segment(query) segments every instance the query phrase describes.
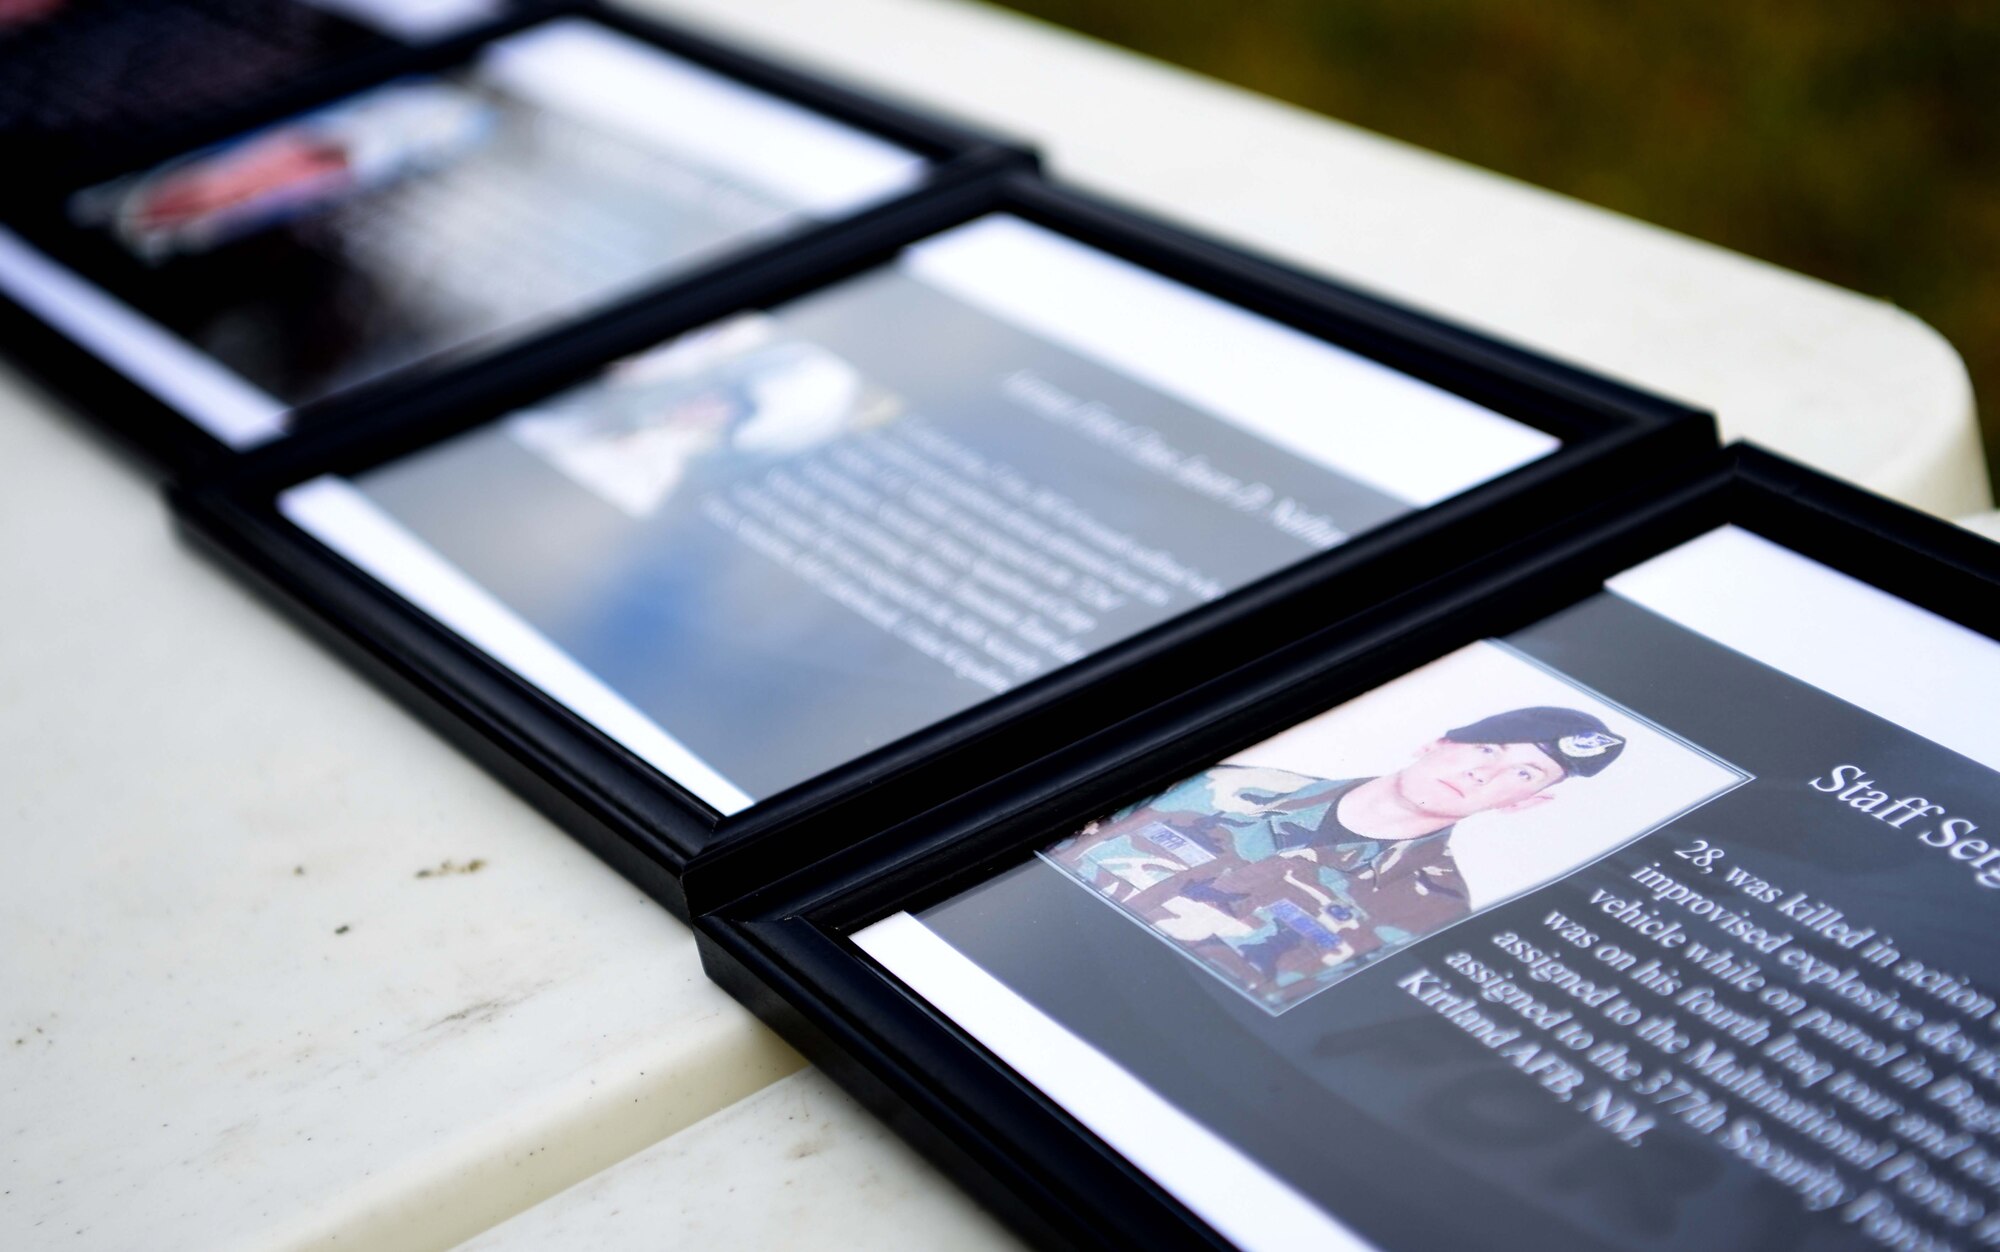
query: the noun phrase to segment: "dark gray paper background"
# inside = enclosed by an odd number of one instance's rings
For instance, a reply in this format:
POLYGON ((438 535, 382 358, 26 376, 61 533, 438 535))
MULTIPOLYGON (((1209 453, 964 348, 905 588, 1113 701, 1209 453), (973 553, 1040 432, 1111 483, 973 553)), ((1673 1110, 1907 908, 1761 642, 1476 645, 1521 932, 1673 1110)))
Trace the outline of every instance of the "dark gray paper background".
MULTIPOLYGON (((1386 1250, 1499 1247, 1742 1250, 1871 1246, 1854 1227, 1802 1212, 1793 1195, 1717 1149, 1714 1142, 1664 1118, 1640 1148, 1627 1148, 1397 987, 1401 979, 1462 948, 1504 968, 1487 937, 1509 928, 1552 951, 1542 919, 1551 908, 1584 918, 1593 887, 1631 892, 1630 871, 1654 862, 1681 871, 1673 851, 1704 837, 1791 890, 1830 900, 1894 937, 1899 950, 1968 975, 1990 991, 2000 979, 1991 937, 2000 894, 1974 886, 1964 866, 1865 815, 1844 810, 1804 784, 1840 763, 1860 763, 1900 795, 1922 792, 1975 819, 2000 815, 2000 777, 1974 762, 1606 592, 1508 639, 1524 652, 1756 775, 1753 780, 1589 867, 1420 941, 1281 1016, 1271 1018, 1052 868, 1033 860, 922 915, 924 924, 1028 1000, 1386 1250)), ((1622 929, 1598 919, 1597 932, 1618 940, 1622 929)), ((1772 1125, 1780 1144, 1800 1144, 1772 1125)))
MULTIPOLYGON (((700 501, 742 471, 715 464, 643 522, 611 508, 491 425, 357 479, 364 492, 740 788, 760 799, 971 707, 992 694, 886 633, 704 518, 700 501)), ((774 311, 788 333, 831 350, 907 402, 907 415, 1085 506, 1102 521, 1181 558, 1232 589, 1295 562, 1317 550, 1261 520, 1191 491, 1006 397, 1002 381, 1024 367, 1242 478, 1264 481, 1353 533, 1405 512, 1408 506, 1173 400, 1108 368, 996 320, 890 267, 845 282, 774 311)), ((1196 606, 1195 596, 1179 592, 1163 607, 1134 603, 1105 616, 1081 641, 1093 651, 1196 606)))
POLYGON ((609 303, 726 249, 803 221, 801 207, 677 154, 564 114, 485 82, 475 66, 434 79, 470 91, 494 110, 495 124, 485 140, 444 165, 309 211, 281 224, 151 267, 132 259, 109 278, 123 299, 286 405, 299 406, 421 362, 432 363, 609 303))

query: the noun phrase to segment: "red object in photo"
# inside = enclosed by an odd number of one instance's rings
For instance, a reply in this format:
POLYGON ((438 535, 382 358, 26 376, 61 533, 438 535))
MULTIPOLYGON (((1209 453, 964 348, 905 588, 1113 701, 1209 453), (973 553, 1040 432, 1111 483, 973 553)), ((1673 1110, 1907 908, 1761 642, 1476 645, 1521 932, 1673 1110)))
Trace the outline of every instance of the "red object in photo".
POLYGON ((274 196, 292 199, 307 197, 349 180, 350 164, 345 147, 298 131, 275 134, 236 153, 198 163, 163 180, 134 207, 135 224, 147 229, 168 228, 274 196))

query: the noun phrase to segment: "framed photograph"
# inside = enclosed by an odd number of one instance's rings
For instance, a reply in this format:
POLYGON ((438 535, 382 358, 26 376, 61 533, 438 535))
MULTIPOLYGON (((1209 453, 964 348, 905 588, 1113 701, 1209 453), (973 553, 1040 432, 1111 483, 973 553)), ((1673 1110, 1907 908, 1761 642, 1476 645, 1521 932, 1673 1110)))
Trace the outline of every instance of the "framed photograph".
POLYGON ((1170 701, 1073 751, 697 920, 711 972, 1031 1232, 1087 1246, 1409 1249, 1509 1245, 1574 1248, 1969 1247, 1997 1228, 1989 1093, 2000 973, 1983 920, 2000 877, 2000 738, 1987 707, 2000 688, 2000 549, 1752 450, 1733 449, 1716 464, 1532 539, 1384 609, 1363 631, 1328 635, 1170 701))
POLYGON ((1231 756, 1160 794, 1095 821, 1036 856, 1271 1014, 1287 1011, 1401 949, 1596 861, 1750 779, 1748 774, 1504 643, 1489 641, 1469 646, 1231 756), (1618 788, 1556 785, 1593 777, 1623 759, 1618 788), (1583 791, 1590 803, 1552 805, 1583 791))
POLYGON ((359 587, 395 606, 394 623, 349 627, 398 657, 436 633, 471 665, 439 676, 507 726, 505 741, 546 743, 572 776, 617 777, 604 791, 685 857, 724 842, 767 864, 778 829, 849 805, 875 816, 923 805, 1047 749, 1056 714, 1072 733, 1318 626, 1467 555, 1475 529, 1529 527, 1546 506, 1613 487, 1626 455, 1692 455, 1707 437, 1700 417, 1328 290, 1025 180, 824 268, 717 308, 715 317, 564 382, 445 412, 382 443, 329 438, 283 450, 191 514, 205 531, 266 536, 284 578, 359 587), (520 688, 591 741, 572 749, 516 724, 520 688))
POLYGON ((947 124, 916 117, 629 17, 595 10, 534 23, 430 64, 119 175, 29 202, 0 232, 0 293, 64 350, 45 361, 31 337, 21 359, 58 375, 86 407, 144 441, 151 437, 239 452, 344 412, 377 410, 412 391, 480 372, 494 357, 579 333, 742 265, 770 246, 811 247, 817 235, 913 197, 1026 160, 947 124))
POLYGON ((14 198, 33 188, 71 187, 226 136, 230 129, 271 119, 308 104, 404 71, 413 64, 571 6, 555 0, 278 0, 274 3, 230 6, 191 0, 161 0, 145 5, 93 3, 89 0, 23 0, 0 11, 0 78, 8 87, 0 102, 0 153, 14 198))

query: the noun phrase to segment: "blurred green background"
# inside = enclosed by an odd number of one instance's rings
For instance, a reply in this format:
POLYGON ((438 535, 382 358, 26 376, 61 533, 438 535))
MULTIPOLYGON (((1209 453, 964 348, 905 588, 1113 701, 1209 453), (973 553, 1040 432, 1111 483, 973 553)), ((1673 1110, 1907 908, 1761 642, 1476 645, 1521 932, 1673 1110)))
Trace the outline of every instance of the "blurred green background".
POLYGON ((2000 461, 2000 0, 1559 0, 1236 0, 1008 0, 1012 7, 1273 96, 1897 303, 1940 329, 1963 355, 1979 397, 1990 466, 2000 461))

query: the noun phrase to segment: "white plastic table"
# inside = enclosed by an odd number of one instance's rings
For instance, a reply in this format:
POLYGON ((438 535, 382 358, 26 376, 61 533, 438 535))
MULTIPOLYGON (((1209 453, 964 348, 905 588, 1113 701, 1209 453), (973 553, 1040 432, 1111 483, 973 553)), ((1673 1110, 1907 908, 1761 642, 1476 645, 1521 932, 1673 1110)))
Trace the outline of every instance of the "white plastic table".
MULTIPOLYGON (((0 375, 0 790, 9 857, 0 892, 0 1248, 433 1249, 480 1234, 486 1247, 617 1244, 622 1218, 644 1202, 657 1248, 684 1230, 704 1250, 794 1241, 978 1247, 1007 1237, 816 1075, 735 1104, 794 1070, 796 1057, 701 978, 685 931, 290 626, 172 540, 150 484, 9 374, 0 375)), ((1164 214, 1720 411, 1727 429, 1950 516, 1989 507, 1963 366, 1938 336, 1894 308, 995 11, 945 0, 673 0, 658 7, 726 35, 1040 142, 1058 174, 1164 214)))
POLYGON ((888 1129, 815 1070, 795 1074, 464 1244, 460 1252, 542 1252, 547 1249, 589 1248, 596 1252, 717 1252, 721 1249, 797 1252, 882 1247, 980 1252, 1021 1247, 1010 1231, 967 1199, 888 1129))
POLYGON ((174 540, 152 485, 8 374, 0 380, 0 764, 6 871, 0 873, 0 1246, 11 1250, 364 1248, 382 1250, 444 1248, 793 1071, 798 1058, 700 975, 690 933, 278 617, 174 540))

